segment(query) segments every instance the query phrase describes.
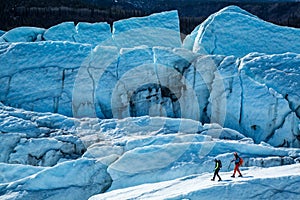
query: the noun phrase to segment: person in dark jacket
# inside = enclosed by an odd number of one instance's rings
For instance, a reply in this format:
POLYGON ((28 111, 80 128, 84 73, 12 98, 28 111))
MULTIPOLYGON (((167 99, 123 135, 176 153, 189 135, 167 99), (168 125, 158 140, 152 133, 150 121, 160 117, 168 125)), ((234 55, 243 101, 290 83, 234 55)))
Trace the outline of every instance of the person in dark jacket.
POLYGON ((242 177, 242 175, 239 169, 241 159, 237 153, 238 152, 234 152, 234 159, 230 161, 232 162, 235 162, 235 166, 233 175, 230 177, 233 177, 234 179, 237 170, 238 174, 239 172, 239 177, 242 177))
POLYGON ((219 180, 217 181, 221 181, 222 180, 218 173, 219 173, 220 169, 221 169, 222 165, 221 161, 217 159, 214 160, 215 162, 214 175, 212 179, 210 180, 214 181, 216 176, 218 176, 219 180))

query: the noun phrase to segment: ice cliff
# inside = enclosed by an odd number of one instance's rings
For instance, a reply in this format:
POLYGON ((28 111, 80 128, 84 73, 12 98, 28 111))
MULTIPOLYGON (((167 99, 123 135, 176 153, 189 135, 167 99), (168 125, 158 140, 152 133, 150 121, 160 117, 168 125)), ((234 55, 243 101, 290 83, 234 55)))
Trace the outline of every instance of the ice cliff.
POLYGON ((257 52, 269 54, 279 54, 289 52, 300 53, 300 48, 299 37, 300 30, 294 28, 279 26, 266 22, 251 14, 235 6, 229 6, 210 16, 205 21, 195 28, 191 34, 187 36, 184 42, 184 47, 196 52, 204 54, 212 54, 233 55, 238 57, 242 57, 252 52, 257 52))
POLYGON ((237 130, 259 142, 264 141, 276 146, 300 146, 299 137, 300 96, 298 92, 300 88, 299 61, 297 37, 298 29, 277 26, 264 22, 256 17, 236 7, 228 7, 213 15, 191 33, 181 47, 177 12, 172 11, 143 18, 116 21, 111 34, 108 24, 92 24, 80 23, 75 26, 69 22, 60 24, 47 30, 20 27, 4 34, 1 38, 10 41, 25 41, 29 38, 43 38, 47 41, 31 42, 1 42, 0 67, 1 92, 0 99, 4 104, 35 111, 59 113, 67 116, 82 117, 121 118, 144 115, 194 119, 203 123, 212 122, 237 130), (197 50, 196 46, 204 48, 214 48, 221 51, 197 50), (269 34, 259 34, 257 27, 264 32, 272 32, 271 41, 269 34), (97 36, 85 37, 91 33, 95 36, 95 31, 97 36), (243 26, 236 26, 238 20, 243 26), (193 47, 189 49, 187 44, 193 44, 193 47), (256 50, 260 53, 249 53, 256 50), (230 24, 224 25, 224 20, 230 24), (33 36, 42 33, 42 36, 33 36), (249 41, 242 38, 247 37, 249 41))

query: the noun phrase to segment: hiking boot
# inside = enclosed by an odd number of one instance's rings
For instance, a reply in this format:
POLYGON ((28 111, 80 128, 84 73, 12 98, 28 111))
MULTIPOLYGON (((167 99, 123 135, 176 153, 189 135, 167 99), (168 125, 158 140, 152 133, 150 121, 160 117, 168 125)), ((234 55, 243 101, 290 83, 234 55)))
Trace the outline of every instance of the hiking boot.
POLYGON ((238 177, 243 177, 241 173, 238 177))
POLYGON ((217 180, 220 181, 222 181, 222 179, 217 180))
POLYGON ((211 181, 214 181, 216 179, 211 179, 211 181))
POLYGON ((230 176, 233 178, 235 178, 235 175, 230 176))

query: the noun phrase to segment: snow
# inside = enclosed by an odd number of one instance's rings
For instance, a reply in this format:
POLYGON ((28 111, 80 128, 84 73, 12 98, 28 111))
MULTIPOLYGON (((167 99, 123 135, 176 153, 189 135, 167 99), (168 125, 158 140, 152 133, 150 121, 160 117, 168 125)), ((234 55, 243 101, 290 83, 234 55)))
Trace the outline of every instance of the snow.
POLYGON ((169 181, 149 184, 144 184, 133 187, 111 191, 106 193, 93 196, 88 200, 107 199, 200 199, 230 199, 235 198, 232 196, 238 196, 239 199, 262 199, 277 198, 281 199, 285 198, 290 199, 296 199, 299 195, 299 189, 297 184, 300 180, 299 173, 299 164, 289 166, 265 168, 252 167, 242 172, 245 174, 243 178, 238 178, 234 179, 230 178, 231 173, 225 172, 219 173, 224 180, 220 182, 216 182, 210 181, 213 175, 208 173, 191 175, 169 181))
POLYGON ((250 14, 236 6, 229 6, 210 16, 204 22, 194 29, 194 30, 185 40, 183 46, 195 52, 206 54, 231 55, 238 57, 242 57, 252 52, 257 52, 269 54, 277 54, 291 52, 299 53, 300 49, 299 37, 300 29, 279 26, 266 22, 251 14, 250 14))
POLYGON ((107 199, 231 199, 234 193, 242 199, 283 198, 295 199, 299 198, 300 122, 300 95, 299 58, 297 42, 298 29, 276 26, 262 21, 244 10, 230 6, 211 16, 187 37, 182 48, 180 39, 178 13, 174 10, 144 17, 121 20, 114 23, 112 34, 108 23, 82 23, 65 22, 45 30, 32 27, 22 27, 6 32, 0 39, 0 102, 0 189, 1 199, 107 199), (229 178, 233 169, 233 152, 237 152, 245 160, 242 168, 243 178, 229 178), (222 182, 211 182, 215 157, 221 159, 223 164, 221 172, 222 182), (273 37, 272 44, 266 41, 266 32, 273 37), (228 39, 236 34, 236 42, 228 39), (10 41, 4 41, 5 37, 10 36, 10 41), (245 38, 247 43, 239 41, 245 38), (223 23, 224 29, 218 28, 223 23), (290 43, 292 37, 295 41, 290 43))
POLYGON ((199 175, 199 174, 188 176, 168 181, 150 184, 145 184, 129 188, 116 190, 91 197, 90 200, 103 199, 198 199, 196 198, 211 199, 215 198, 224 199, 232 199, 232 195, 238 195, 240 199, 254 199, 275 198, 284 199, 282 198, 293 199, 299 195, 299 188, 297 187, 297 183, 300 179, 299 174, 299 164, 292 166, 279 167, 265 168, 267 169, 254 167, 250 168, 243 173, 247 174, 242 178, 233 179, 228 177, 232 174, 222 172, 220 174, 224 181, 219 182, 213 182, 209 180, 213 175, 207 173, 199 175), (251 192, 245 192, 245 188, 251 190, 251 192))
MULTIPOLYGON (((109 166, 108 170, 113 180, 111 190, 141 184, 145 182, 157 182, 157 178, 162 181, 185 176, 189 174, 209 172, 208 164, 213 157, 224 155, 223 159, 227 159, 227 162, 224 161, 224 165, 228 165, 229 157, 228 152, 237 151, 241 153, 245 158, 247 160, 253 157, 276 156, 289 156, 290 152, 266 146, 252 144, 247 141, 219 141, 203 135, 185 134, 170 134, 161 136, 159 135, 154 138, 136 138, 127 142, 125 145, 125 150, 128 150, 115 162, 109 166), (135 167, 129 168, 131 163, 134 163, 135 167), (137 146, 133 144, 137 142, 137 146)), ((213 130, 212 128, 211 132, 218 132, 218 130, 213 130)), ((274 164, 275 160, 269 162, 274 164)))

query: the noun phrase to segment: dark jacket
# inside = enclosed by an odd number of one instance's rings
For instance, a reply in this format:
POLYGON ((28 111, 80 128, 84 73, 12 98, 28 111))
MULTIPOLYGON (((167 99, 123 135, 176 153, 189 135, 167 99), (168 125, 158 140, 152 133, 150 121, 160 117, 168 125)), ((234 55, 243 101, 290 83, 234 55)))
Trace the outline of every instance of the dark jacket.
POLYGON ((222 166, 221 161, 219 160, 215 160, 215 170, 220 170, 220 169, 222 166))

